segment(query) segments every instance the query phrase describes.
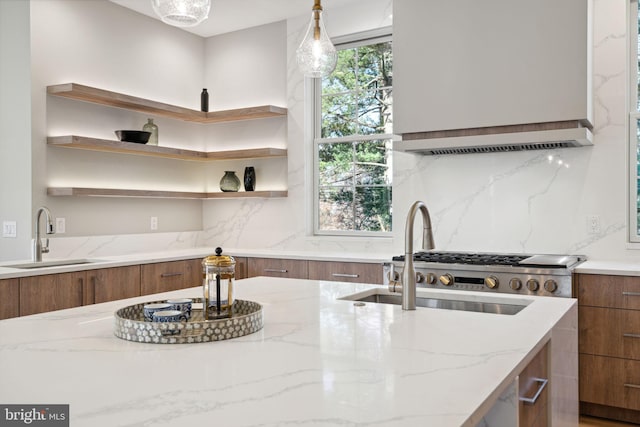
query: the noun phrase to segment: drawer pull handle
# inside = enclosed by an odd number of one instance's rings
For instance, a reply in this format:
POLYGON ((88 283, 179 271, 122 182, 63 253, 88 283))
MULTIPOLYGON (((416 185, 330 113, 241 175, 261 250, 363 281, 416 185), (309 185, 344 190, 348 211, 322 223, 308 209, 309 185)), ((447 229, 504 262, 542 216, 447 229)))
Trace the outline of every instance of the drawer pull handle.
POLYGON ((542 392, 546 386, 548 382, 548 379, 534 378, 533 380, 538 383, 539 383, 539 385, 538 389, 535 394, 532 398, 520 397, 520 399, 519 400, 529 405, 534 405, 542 392))
POLYGON ((162 273, 161 276, 163 278, 169 277, 180 276, 184 274, 181 272, 176 272, 174 273, 162 273))
POLYGON ((357 274, 352 274, 336 273, 332 273, 333 278, 334 277, 349 278, 357 278, 360 276, 357 274))
POLYGON ((624 386, 625 387, 631 388, 640 389, 640 385, 632 384, 625 383, 624 386))
POLYGON ((623 294, 621 295, 626 296, 640 296, 640 292, 631 292, 625 291, 621 293, 623 294))
POLYGON ((268 268, 263 270, 266 272, 279 273, 286 273, 289 271, 285 269, 270 269, 268 268))
POLYGON ((623 335, 624 337, 635 338, 640 338, 640 334, 624 333, 623 335))

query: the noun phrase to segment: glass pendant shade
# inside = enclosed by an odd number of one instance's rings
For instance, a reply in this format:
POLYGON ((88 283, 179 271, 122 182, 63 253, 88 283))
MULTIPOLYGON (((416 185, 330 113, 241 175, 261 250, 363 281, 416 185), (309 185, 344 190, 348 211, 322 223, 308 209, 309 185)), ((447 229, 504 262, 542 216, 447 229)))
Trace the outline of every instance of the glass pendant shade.
POLYGON ((335 68, 337 61, 337 52, 329 37, 324 25, 322 18, 322 8, 320 5, 320 0, 315 0, 315 2, 310 23, 303 40, 296 51, 296 57, 298 66, 305 76, 313 78, 319 78, 327 76, 332 73, 335 68))
POLYGON ((207 18, 210 10, 210 0, 151 0, 152 6, 156 14, 166 23, 173 26, 182 27, 190 27, 198 25, 207 18))

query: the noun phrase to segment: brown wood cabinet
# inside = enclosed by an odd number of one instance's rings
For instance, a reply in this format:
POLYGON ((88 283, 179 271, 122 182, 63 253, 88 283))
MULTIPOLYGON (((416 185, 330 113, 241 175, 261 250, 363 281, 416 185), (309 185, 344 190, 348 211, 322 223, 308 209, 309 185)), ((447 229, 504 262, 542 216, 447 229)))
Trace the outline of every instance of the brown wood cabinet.
POLYGON ((545 427, 549 425, 549 392, 550 384, 549 380, 550 376, 548 360, 549 344, 546 344, 535 357, 519 375, 519 406, 518 410, 519 418, 519 426, 524 427, 545 427))
POLYGON ((236 261, 235 272, 235 279, 238 280, 243 279, 248 277, 247 275, 248 259, 245 257, 234 257, 235 261, 236 261))
POLYGON ((89 288, 93 290, 94 297, 92 302, 98 303, 134 297, 141 295, 140 276, 140 265, 135 265, 126 267, 110 268, 87 271, 87 279, 89 284, 89 288))
POLYGON ((580 400, 580 409, 582 414, 615 419, 621 421, 640 423, 640 277, 578 274, 576 278, 579 308, 580 400))
POLYGON ((19 316, 19 279, 5 279, 0 281, 0 319, 5 319, 19 316))
POLYGON ((90 291, 86 279, 86 271, 80 272, 66 273, 19 278, 20 292, 20 316, 75 307, 93 303, 91 299, 93 295, 90 291))
POLYGON ((281 259, 273 258, 247 258, 247 277, 266 276, 303 279, 308 279, 308 261, 304 260, 281 259))
POLYGON ((383 284, 383 268, 382 264, 347 262, 308 261, 308 278, 313 280, 338 281, 377 284, 383 284))
POLYGON ((174 261, 141 265, 141 294, 146 295, 176 290, 200 285, 201 276, 199 260, 183 260, 181 261, 174 261))

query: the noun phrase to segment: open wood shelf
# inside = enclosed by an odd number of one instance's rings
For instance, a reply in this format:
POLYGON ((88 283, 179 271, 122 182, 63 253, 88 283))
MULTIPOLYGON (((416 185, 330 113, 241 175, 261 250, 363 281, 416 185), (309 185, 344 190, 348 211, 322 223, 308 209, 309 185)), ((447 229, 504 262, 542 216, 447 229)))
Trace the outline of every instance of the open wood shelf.
POLYGON ((265 158, 282 157, 287 157, 287 149, 271 148, 272 147, 249 149, 205 152, 174 148, 101 139, 72 135, 47 137, 47 143, 52 146, 106 152, 110 152, 168 158, 185 160, 208 161, 265 158))
POLYGON ((243 198, 276 198, 287 197, 288 193, 286 190, 282 191, 222 192, 186 192, 166 191, 144 190, 122 189, 86 188, 72 187, 49 187, 46 193, 50 196, 83 196, 106 197, 127 197, 150 198, 168 198, 191 199, 220 199, 243 198))
POLYGON ((287 108, 268 105, 211 112, 204 112, 185 108, 155 101, 73 83, 47 86, 47 94, 63 97, 141 112, 153 115, 200 123, 215 123, 287 116, 287 108))

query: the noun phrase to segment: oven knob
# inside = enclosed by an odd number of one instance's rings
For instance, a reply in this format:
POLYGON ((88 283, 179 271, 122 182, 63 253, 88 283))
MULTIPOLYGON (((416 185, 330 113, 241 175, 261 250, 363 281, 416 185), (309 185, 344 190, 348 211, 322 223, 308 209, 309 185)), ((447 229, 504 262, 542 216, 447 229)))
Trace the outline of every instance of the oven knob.
POLYGON ((527 288, 531 291, 537 291, 539 288, 539 283, 537 280, 533 279, 529 279, 527 282, 527 288))
POLYGON ((556 291, 558 288, 558 286, 554 279, 553 281, 552 279, 545 281, 544 285, 544 289, 548 292, 552 293, 556 291))
POLYGON ((513 290, 519 290, 522 286, 522 282, 520 279, 516 278, 512 278, 509 283, 510 288, 513 290))
POLYGON ((416 283, 423 283, 425 281, 425 277, 423 273, 417 272, 416 275, 416 283))
POLYGON ((454 280, 452 276, 451 275, 447 273, 439 277, 440 282, 444 285, 446 286, 450 286, 453 285, 454 280))
POLYGON ((484 279, 484 283, 488 288, 493 289, 497 288, 499 284, 499 280, 494 276, 489 276, 484 279))
POLYGON ((435 275, 432 273, 428 273, 426 277, 426 283, 431 285, 435 284, 437 279, 435 275))

